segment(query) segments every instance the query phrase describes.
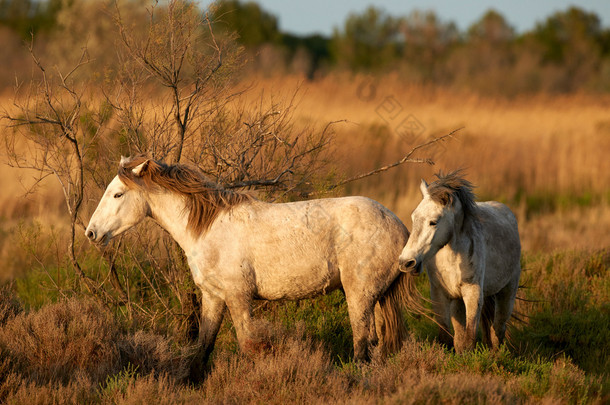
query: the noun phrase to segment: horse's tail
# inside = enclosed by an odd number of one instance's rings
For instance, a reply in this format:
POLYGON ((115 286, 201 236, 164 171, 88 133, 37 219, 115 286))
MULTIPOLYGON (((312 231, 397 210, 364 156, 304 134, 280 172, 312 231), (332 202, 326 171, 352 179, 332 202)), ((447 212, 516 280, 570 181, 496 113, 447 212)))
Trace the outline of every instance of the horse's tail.
POLYGON ((379 300, 379 314, 381 317, 380 333, 382 341, 382 346, 383 354, 389 354, 400 350, 402 343, 407 337, 407 330, 405 321, 402 310, 404 306, 410 311, 423 313, 425 310, 422 304, 422 297, 415 285, 414 276, 409 273, 400 272, 399 274, 379 300))

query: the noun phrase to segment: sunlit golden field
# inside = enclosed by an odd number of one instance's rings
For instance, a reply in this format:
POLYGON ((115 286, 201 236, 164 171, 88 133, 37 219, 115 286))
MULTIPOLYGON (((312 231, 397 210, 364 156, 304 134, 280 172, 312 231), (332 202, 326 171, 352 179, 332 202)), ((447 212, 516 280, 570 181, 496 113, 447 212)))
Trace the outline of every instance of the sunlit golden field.
MULTIPOLYGON (((492 8, 468 28, 445 18, 439 7, 391 14, 378 4, 346 16, 331 36, 292 34, 292 27, 255 2, 228 1, 138 0, 104 1, 6 0, 0 1, 0 136, 0 358, 0 403, 19 404, 247 404, 389 403, 412 404, 610 404, 610 33, 600 7, 571 6, 555 11, 525 30, 492 8), (110 242, 105 245, 90 243, 84 232, 108 182, 116 175, 121 156, 141 153, 170 164, 195 165, 224 191, 195 187, 185 192, 187 206, 216 222, 214 210, 231 212, 232 190, 275 202, 362 194, 384 203, 411 229, 410 215, 420 201, 420 180, 434 181, 436 173, 462 169, 479 199, 505 202, 517 216, 522 247, 519 289, 504 343, 496 350, 486 346, 482 330, 473 349, 462 352, 440 342, 427 273, 402 276, 378 296, 381 307, 396 299, 403 301, 395 321, 369 324, 370 360, 354 360, 361 348, 349 325, 368 320, 355 316, 348 286, 322 295, 296 301, 256 300, 266 276, 259 264, 273 259, 244 260, 225 277, 201 270, 198 247, 185 250, 151 218, 118 235, 116 218, 107 218, 111 228, 90 228, 89 236, 110 242), (388 354, 374 339, 399 325, 407 328, 401 347, 388 354), (411 300, 395 288, 409 282, 420 292, 411 300), (416 160, 385 170, 407 155, 416 160), (248 326, 248 309, 255 320, 248 326)), ((236 232, 233 241, 202 236, 223 256, 253 245, 236 232)), ((119 199, 131 189, 113 193, 123 221, 134 211, 133 198, 119 199)), ((287 258, 280 279, 290 279, 295 246, 285 250, 287 258)), ((484 298, 483 316, 493 315, 498 295, 484 298)), ((361 273, 371 258, 353 257, 361 273)), ((461 303, 452 301, 454 317, 461 303)), ((269 237, 268 250, 277 238, 269 237)))
MULTIPOLYGON (((297 76, 252 76, 235 84, 234 90, 248 89, 238 101, 243 105, 289 105, 294 96, 293 131, 305 127, 321 128, 333 121, 334 137, 324 165, 334 182, 397 161, 414 147, 462 127, 450 140, 417 151, 413 157, 434 159, 435 165, 409 163, 316 197, 362 194, 381 201, 411 227, 410 214, 420 200, 419 179, 433 180, 435 172, 464 168, 480 199, 503 200, 518 216, 523 252, 522 296, 533 301, 518 301, 516 308, 528 321, 511 329, 512 340, 499 354, 482 349, 460 356, 434 342, 435 326, 424 319, 408 318, 411 335, 401 351, 389 360, 357 365, 349 360, 352 344, 344 297, 338 293, 297 303, 262 304, 253 310, 274 350, 251 358, 238 352, 229 316, 225 319, 205 382, 196 388, 184 383, 186 343, 153 313, 148 321, 119 321, 121 316, 102 309, 88 299, 57 300, 59 287, 70 291, 73 278, 64 258, 69 222, 61 189, 53 177, 43 180, 34 193, 24 194, 36 180, 36 172, 2 166, 0 205, 0 257, 8 264, 0 273, 1 281, 11 281, 27 308, 25 312, 0 289, 0 321, 7 320, 0 332, 0 355, 22 356, 16 365, 0 364, 12 373, 0 387, 12 401, 27 402, 33 397, 68 398, 67 402, 96 401, 103 403, 156 401, 161 394, 167 403, 210 402, 306 403, 343 401, 367 404, 382 399, 399 402, 493 403, 580 402, 603 403, 608 394, 606 332, 610 233, 610 96, 585 95, 490 98, 438 89, 408 86, 396 75, 377 77, 335 73, 311 82, 297 76), (39 337, 50 354, 36 355, 21 341, 38 329, 45 331, 39 337), (417 120, 416 135, 400 129, 399 124, 409 116, 417 120), (89 341, 105 341, 96 353, 100 360, 90 361, 89 341), (72 375, 74 366, 83 373, 77 382, 72 375), (71 334, 68 346, 56 342, 71 334), (48 372, 47 361, 58 367, 48 372)), ((106 277, 104 263, 78 231, 77 250, 90 270, 106 277)), ((148 288, 128 257, 121 265, 121 279, 135 295, 148 288)), ((86 200, 81 220, 86 224, 98 201, 94 197, 86 200)), ((418 288, 427 296, 427 280, 421 277, 418 288)), ((6 94, 1 103, 11 110, 11 96, 6 94)), ((108 158, 118 163, 120 152, 108 158)), ((18 147, 25 154, 29 153, 25 144, 18 147)))
POLYGON ((545 250, 585 248, 595 249, 610 246, 610 160, 606 157, 610 149, 610 98, 606 96, 575 95, 565 96, 524 96, 513 99, 487 98, 472 94, 448 92, 442 89, 414 87, 403 83, 398 75, 383 77, 337 74, 312 82, 294 76, 250 79, 244 82, 250 89, 246 94, 254 104, 262 99, 284 102, 292 97, 297 88, 295 120, 298 125, 321 125, 336 121, 331 165, 345 178, 398 160, 414 146, 460 128, 454 139, 418 152, 416 157, 430 157, 436 162, 435 166, 408 163, 384 173, 350 184, 339 193, 367 195, 382 202, 393 210, 410 228, 410 214, 420 199, 418 188, 420 177, 430 181, 436 172, 463 168, 476 186, 480 199, 495 199, 507 203, 519 217, 524 250, 545 250), (423 127, 414 139, 401 133, 400 122, 410 116, 415 117, 423 127))
POLYGON ((555 98, 548 96, 510 100, 486 99, 472 95, 446 93, 441 90, 413 89, 401 84, 398 78, 380 79, 375 98, 367 103, 354 96, 363 78, 331 80, 311 86, 304 98, 302 109, 316 119, 327 120, 344 118, 351 122, 338 129, 338 153, 352 172, 372 168, 382 162, 394 161, 420 141, 445 134, 456 128, 464 127, 453 140, 429 151, 422 151, 420 156, 431 155, 436 162, 436 167, 420 167, 408 164, 395 171, 353 186, 350 192, 367 194, 386 203, 406 222, 419 197, 417 187, 420 177, 428 179, 438 170, 466 169, 481 198, 506 201, 520 218, 522 240, 526 250, 587 247, 596 248, 610 245, 609 232, 610 218, 608 208, 610 185, 610 159, 606 158, 610 147, 610 118, 608 114, 610 99, 573 96, 555 98), (389 125, 375 112, 386 96, 394 96, 403 107, 402 116, 412 114, 426 127, 420 138, 414 141, 402 138, 392 131, 393 122, 389 125))
MULTIPOLYGON (((464 168, 481 199, 496 199, 507 203, 519 217, 524 250, 589 249, 603 248, 610 245, 610 161, 607 157, 610 146, 610 98, 606 96, 577 95, 561 96, 543 95, 511 99, 487 98, 472 94, 457 94, 440 89, 415 87, 404 84, 396 74, 385 77, 336 74, 311 82, 297 76, 267 77, 252 77, 239 83, 237 89, 248 88, 240 103, 275 103, 286 106, 294 96, 296 105, 293 119, 296 126, 323 126, 333 121, 334 137, 329 167, 341 177, 349 177, 398 160, 414 146, 459 128, 453 139, 417 152, 416 157, 432 157, 436 166, 408 163, 384 173, 352 183, 334 194, 367 195, 382 202, 395 212, 410 228, 410 213, 419 201, 419 178, 431 180, 435 172, 464 168), (400 132, 400 121, 410 116, 415 117, 421 125, 415 137, 400 132)), ((33 194, 25 194, 36 178, 36 172, 19 170, 3 165, 0 187, 4 192, 0 198, 0 214, 8 224, 19 218, 33 216, 44 221, 64 215, 65 207, 60 189, 53 178, 43 182, 43 187, 33 194)), ((5 95, 3 104, 10 109, 11 95, 5 95)))

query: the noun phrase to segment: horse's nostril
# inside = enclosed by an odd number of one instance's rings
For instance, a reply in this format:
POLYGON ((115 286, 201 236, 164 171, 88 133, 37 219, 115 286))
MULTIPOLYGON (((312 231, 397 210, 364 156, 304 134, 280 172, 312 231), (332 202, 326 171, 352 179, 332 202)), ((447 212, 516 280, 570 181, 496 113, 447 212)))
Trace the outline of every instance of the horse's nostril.
POLYGON ((408 268, 415 267, 417 263, 416 264, 416 260, 412 259, 408 260, 407 260, 404 264, 406 268, 408 268))
POLYGON ((92 230, 87 230, 86 232, 86 236, 91 240, 95 240, 96 236, 96 233, 92 230))

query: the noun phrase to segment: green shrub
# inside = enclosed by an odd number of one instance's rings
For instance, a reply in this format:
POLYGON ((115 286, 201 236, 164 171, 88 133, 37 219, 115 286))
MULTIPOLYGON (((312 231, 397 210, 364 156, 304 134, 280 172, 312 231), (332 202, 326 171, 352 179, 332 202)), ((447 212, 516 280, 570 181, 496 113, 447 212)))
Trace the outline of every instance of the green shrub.
POLYGON ((580 252, 568 252, 534 256, 526 259, 527 270, 522 277, 522 282, 529 287, 524 292, 525 297, 534 301, 523 305, 520 310, 527 313, 528 319, 526 323, 518 326, 512 330, 513 345, 520 348, 517 352, 540 355, 550 359, 560 353, 570 358, 580 367, 587 372, 606 373, 610 368, 610 329, 606 326, 610 324, 610 283, 608 279, 610 264, 610 252, 604 251, 590 253, 580 252))

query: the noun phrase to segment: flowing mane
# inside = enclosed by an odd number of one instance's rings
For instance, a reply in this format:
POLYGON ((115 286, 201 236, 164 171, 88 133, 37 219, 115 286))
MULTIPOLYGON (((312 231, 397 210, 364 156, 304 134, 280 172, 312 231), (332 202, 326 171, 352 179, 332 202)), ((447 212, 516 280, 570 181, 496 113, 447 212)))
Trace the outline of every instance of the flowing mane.
POLYGON ((220 213, 236 205, 253 200, 253 196, 224 189, 208 179, 198 169, 184 165, 168 165, 162 162, 155 161, 144 156, 138 156, 128 159, 122 159, 119 167, 118 176, 129 188, 142 188, 150 190, 166 189, 185 197, 186 207, 189 211, 188 227, 195 235, 199 235, 209 228, 212 223, 220 213), (147 168, 139 175, 134 174, 133 169, 148 160, 147 168))
POLYGON ((474 186, 468 180, 464 179, 462 170, 457 170, 445 174, 441 172, 436 174, 437 180, 431 183, 428 188, 428 193, 433 200, 441 204, 446 205, 451 204, 454 198, 458 199, 462 205, 465 218, 476 218, 476 211, 475 196, 473 192, 474 186))

